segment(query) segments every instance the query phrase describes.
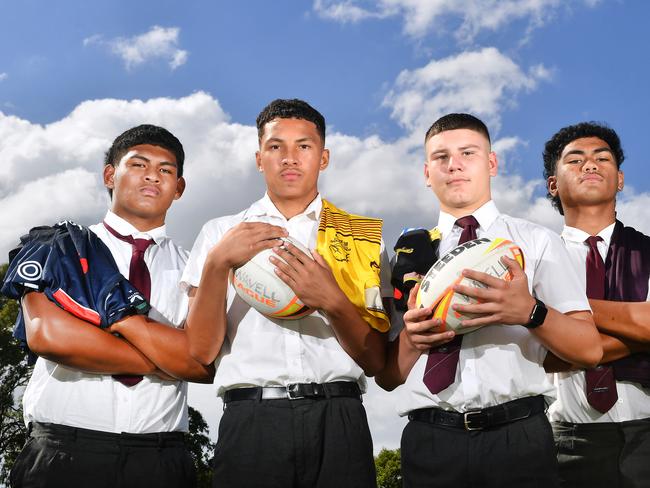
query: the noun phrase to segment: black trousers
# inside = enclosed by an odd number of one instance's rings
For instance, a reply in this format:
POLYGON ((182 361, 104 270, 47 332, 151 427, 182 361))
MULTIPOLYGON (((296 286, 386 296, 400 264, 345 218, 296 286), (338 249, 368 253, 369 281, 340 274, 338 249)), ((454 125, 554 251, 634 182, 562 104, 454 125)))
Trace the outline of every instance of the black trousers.
POLYGON ((178 432, 154 434, 115 434, 52 424, 33 423, 28 441, 18 457, 12 469, 10 479, 11 487, 46 487, 132 488, 154 487, 183 488, 196 486, 196 476, 193 461, 185 446, 182 433, 178 432))
POLYGON ((330 488, 376 487, 376 480, 371 439, 364 407, 359 399, 344 397, 326 399, 272 400, 254 400, 232 401, 227 404, 219 428, 218 442, 215 450, 213 487, 330 488))
POLYGON ((556 457, 551 427, 545 415, 541 413, 525 419, 501 426, 479 431, 469 431, 417 421, 410 421, 403 431, 401 445, 401 462, 404 488, 426 487, 475 488, 493 488, 527 487, 551 488, 558 486, 556 457))
POLYGON ((639 420, 617 423, 594 423, 576 424, 560 422, 553 422, 553 428, 558 451, 561 485, 567 488, 579 488, 583 487, 594 488, 604 487, 609 488, 633 488, 650 487, 650 419, 639 420))

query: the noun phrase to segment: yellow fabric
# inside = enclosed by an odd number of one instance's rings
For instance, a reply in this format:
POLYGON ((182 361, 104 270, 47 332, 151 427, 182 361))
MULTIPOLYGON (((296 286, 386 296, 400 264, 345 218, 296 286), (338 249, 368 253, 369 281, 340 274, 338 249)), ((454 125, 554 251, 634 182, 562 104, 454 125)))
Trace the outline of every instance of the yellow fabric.
POLYGON ((349 214, 323 199, 317 239, 317 250, 329 264, 338 284, 342 290, 359 311, 363 319, 372 327, 381 332, 387 332, 390 326, 387 314, 383 307, 380 290, 380 260, 382 220, 349 214))

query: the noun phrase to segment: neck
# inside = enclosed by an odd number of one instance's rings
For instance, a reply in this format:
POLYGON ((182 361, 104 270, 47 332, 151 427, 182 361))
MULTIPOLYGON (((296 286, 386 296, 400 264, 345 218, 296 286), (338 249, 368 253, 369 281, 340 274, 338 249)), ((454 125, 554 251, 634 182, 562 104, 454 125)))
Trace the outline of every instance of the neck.
POLYGON ((150 217, 144 217, 136 215, 130 214, 125 214, 124 212, 116 211, 116 209, 111 209, 112 212, 126 221, 134 227, 140 232, 146 232, 159 227, 163 226, 165 223, 164 216, 159 216, 154 218, 150 217))
POLYGON ((489 199, 476 204, 460 207, 451 207, 441 203, 440 210, 451 215, 456 218, 460 218, 466 216, 474 214, 474 212, 480 208, 486 203, 490 201, 489 199))
POLYGON ((303 196, 295 198, 282 198, 270 193, 269 194, 270 199, 283 216, 288 220, 295 216, 304 212, 309 205, 316 197, 318 193, 316 192, 307 196, 303 196))
POLYGON ((565 225, 582 230, 591 235, 596 235, 605 228, 614 223, 616 218, 615 207, 615 201, 603 204, 588 206, 564 207, 565 225))

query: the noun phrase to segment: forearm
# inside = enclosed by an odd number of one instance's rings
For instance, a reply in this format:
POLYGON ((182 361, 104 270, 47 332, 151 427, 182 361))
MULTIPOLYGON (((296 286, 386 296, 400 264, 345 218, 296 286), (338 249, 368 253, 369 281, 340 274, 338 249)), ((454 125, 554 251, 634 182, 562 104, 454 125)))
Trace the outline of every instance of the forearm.
POLYGON ((398 337, 388 345, 386 363, 384 369, 377 374, 375 378, 376 383, 382 388, 388 391, 391 391, 405 382, 410 372, 422 353, 412 345, 405 330, 402 330, 398 337))
POLYGON ((214 368, 212 364, 206 366, 193 359, 189 353, 189 344, 187 334, 184 329, 177 329, 139 316, 128 318, 113 326, 113 330, 118 332, 137 348, 163 372, 177 379, 203 383, 211 383, 214 376, 214 368))
POLYGON ((206 260, 199 287, 193 290, 190 300, 189 311, 185 326, 188 342, 188 349, 191 357, 203 365, 212 364, 219 352, 224 340, 227 326, 226 317, 226 303, 229 268, 212 264, 210 260, 206 260))
POLYGON ((585 368, 591 368, 599 363, 603 353, 598 332, 588 312, 577 312, 571 315, 563 314, 549 307, 544 324, 530 331, 555 355, 566 362, 585 368))
POLYGON ((59 308, 41 293, 30 293, 24 297, 22 305, 26 328, 28 345, 32 351, 40 356, 68 367, 91 373, 106 374, 150 374, 156 371, 155 365, 133 346, 126 341, 75 317, 59 308))
POLYGON ((636 342, 650 344, 650 302, 621 302, 602 300, 590 300, 590 304, 592 308, 593 312, 594 321, 601 332, 636 342))
POLYGON ((364 371, 367 376, 373 376, 384 368, 386 356, 386 335, 374 329, 366 322, 362 318, 355 307, 341 291, 339 296, 334 298, 331 305, 324 310, 330 322, 338 341, 346 352, 364 371))
MULTIPOLYGON (((603 350, 603 355, 600 364, 608 363, 628 356, 635 353, 646 351, 650 348, 647 345, 625 340, 605 334, 599 333, 603 350)), ((568 363, 562 360, 549 351, 544 364, 545 370, 550 373, 584 369, 579 366, 568 363)))

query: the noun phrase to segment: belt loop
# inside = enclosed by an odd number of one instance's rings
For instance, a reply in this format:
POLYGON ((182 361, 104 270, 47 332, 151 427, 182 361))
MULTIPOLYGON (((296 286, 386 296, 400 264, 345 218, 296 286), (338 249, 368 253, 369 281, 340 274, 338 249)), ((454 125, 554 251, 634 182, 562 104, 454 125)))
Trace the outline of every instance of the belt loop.
POLYGON ((263 394, 263 387, 258 387, 257 390, 257 396, 256 401, 259 403, 261 403, 263 394))
POLYGON ((157 446, 159 451, 162 450, 165 445, 165 440, 163 437, 163 433, 159 432, 157 435, 158 444, 157 446))
POLYGON ((327 400, 331 398, 330 390, 329 392, 329 386, 327 383, 323 383, 322 385, 323 391, 327 400))
POLYGON ((77 442, 77 440, 78 428, 73 428, 72 433, 74 435, 70 436, 72 437, 72 442, 77 442))
POLYGON ((30 436, 33 429, 34 422, 29 422, 27 432, 27 436, 30 436))

